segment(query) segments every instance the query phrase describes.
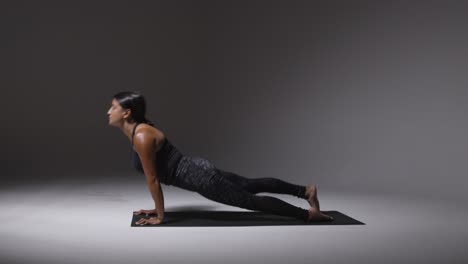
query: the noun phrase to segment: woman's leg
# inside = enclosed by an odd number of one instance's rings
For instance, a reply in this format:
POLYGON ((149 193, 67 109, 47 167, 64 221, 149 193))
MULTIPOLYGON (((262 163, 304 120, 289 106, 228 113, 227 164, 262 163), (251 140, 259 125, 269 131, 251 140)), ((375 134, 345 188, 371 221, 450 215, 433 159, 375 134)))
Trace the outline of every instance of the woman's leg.
POLYGON ((292 205, 274 197, 255 195, 244 189, 238 185, 233 183, 220 175, 218 175, 207 185, 198 191, 199 194, 211 200, 225 204, 251 210, 257 211, 300 219, 306 221, 309 219, 309 211, 305 209, 292 205))
POLYGON ((306 192, 306 186, 297 185, 275 178, 271 177, 263 178, 252 178, 254 179, 244 177, 232 172, 225 171, 219 170, 221 175, 226 179, 236 185, 253 194, 264 192, 272 193, 285 194, 289 194, 300 198, 307 199, 306 192))
POLYGON ((271 184, 276 181, 267 180, 268 184, 262 183, 264 181, 245 181, 242 176, 229 175, 215 167, 213 163, 203 158, 197 157, 188 157, 179 164, 173 185, 189 190, 194 191, 211 200, 229 205, 247 209, 296 218, 307 221, 309 220, 322 220, 326 217, 313 207, 308 210, 292 205, 274 197, 256 195, 248 191, 258 192, 263 191, 281 190, 287 193, 295 194, 300 197, 304 194, 303 186, 281 183, 271 184), (273 187, 275 185, 279 185, 281 187, 273 187))
POLYGON ((284 194, 289 194, 301 198, 306 199, 310 205, 310 206, 315 208, 320 212, 320 206, 317 195, 317 189, 315 185, 302 186, 294 184, 275 178, 270 177, 266 178, 255 178, 253 179, 244 177, 232 172, 217 169, 222 176, 234 184, 253 194, 264 192, 284 194))

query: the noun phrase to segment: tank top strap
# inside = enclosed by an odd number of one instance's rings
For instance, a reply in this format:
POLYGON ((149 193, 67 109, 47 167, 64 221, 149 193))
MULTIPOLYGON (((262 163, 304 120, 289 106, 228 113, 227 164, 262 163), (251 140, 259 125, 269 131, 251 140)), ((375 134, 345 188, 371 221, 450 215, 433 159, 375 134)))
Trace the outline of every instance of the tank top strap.
POLYGON ((131 139, 132 143, 132 147, 133 145, 133 138, 135 133, 136 127, 141 123, 137 123, 134 127, 132 131, 131 139))

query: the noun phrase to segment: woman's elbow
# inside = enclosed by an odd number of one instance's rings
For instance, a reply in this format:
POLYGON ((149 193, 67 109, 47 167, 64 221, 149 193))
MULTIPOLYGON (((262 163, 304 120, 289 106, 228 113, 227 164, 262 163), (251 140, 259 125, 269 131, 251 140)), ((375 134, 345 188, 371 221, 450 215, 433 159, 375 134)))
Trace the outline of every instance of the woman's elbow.
POLYGON ((155 175, 151 175, 153 176, 147 176, 147 183, 150 184, 154 184, 159 185, 160 183, 158 177, 155 175))

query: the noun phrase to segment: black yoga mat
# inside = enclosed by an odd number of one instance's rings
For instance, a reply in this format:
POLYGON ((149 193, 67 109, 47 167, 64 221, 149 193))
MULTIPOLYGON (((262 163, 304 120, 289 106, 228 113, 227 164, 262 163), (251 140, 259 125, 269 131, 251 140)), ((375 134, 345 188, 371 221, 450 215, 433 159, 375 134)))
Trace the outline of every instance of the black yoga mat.
POLYGON ((177 211, 175 212, 165 212, 164 220, 162 224, 154 225, 147 224, 145 225, 136 225, 135 223, 142 218, 148 218, 156 216, 151 214, 146 217, 146 214, 140 215, 133 215, 131 225, 133 227, 159 227, 172 226, 189 227, 212 226, 263 226, 286 225, 364 225, 364 223, 350 217, 337 211, 321 211, 324 213, 333 217, 334 221, 320 222, 313 222, 307 223, 298 219, 264 213, 256 211, 177 211))

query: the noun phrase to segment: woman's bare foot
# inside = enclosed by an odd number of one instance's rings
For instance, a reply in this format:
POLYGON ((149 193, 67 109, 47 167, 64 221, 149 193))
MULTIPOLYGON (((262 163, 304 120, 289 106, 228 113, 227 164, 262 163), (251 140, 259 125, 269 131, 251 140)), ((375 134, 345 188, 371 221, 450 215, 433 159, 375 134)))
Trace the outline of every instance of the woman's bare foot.
POLYGON ((320 210, 320 205, 317 196, 317 187, 314 185, 308 185, 306 188, 305 196, 311 207, 316 208, 319 212, 320 210))
POLYGON ((320 212, 320 211, 313 207, 312 207, 308 209, 309 216, 308 217, 308 221, 318 222, 323 221, 332 221, 333 219, 333 217, 326 215, 320 212))

